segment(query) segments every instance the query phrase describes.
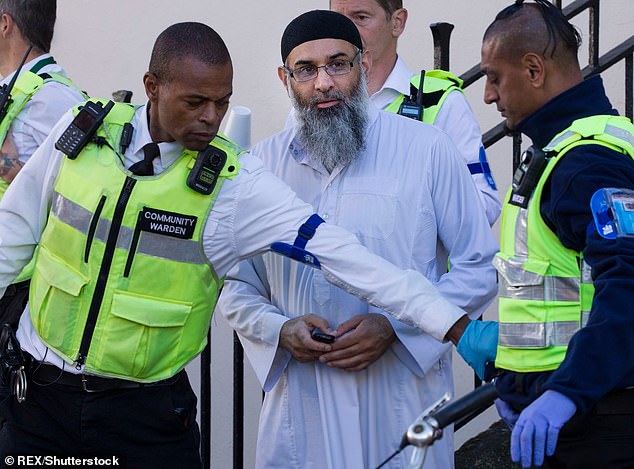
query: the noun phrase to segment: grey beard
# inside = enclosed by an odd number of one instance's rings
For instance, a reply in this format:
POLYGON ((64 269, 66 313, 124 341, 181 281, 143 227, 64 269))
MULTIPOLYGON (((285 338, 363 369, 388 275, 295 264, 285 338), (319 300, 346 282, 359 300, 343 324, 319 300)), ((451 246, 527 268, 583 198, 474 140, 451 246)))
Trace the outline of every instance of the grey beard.
POLYGON ((364 147, 364 136, 368 120, 367 109, 369 98, 365 76, 362 74, 358 84, 352 91, 352 95, 346 99, 344 94, 338 90, 319 96, 314 96, 309 103, 300 101, 289 86, 291 101, 296 112, 297 123, 296 128, 297 137, 310 157, 322 163, 330 174, 337 165, 346 166, 360 154, 364 147), (325 98, 341 99, 341 103, 330 108, 318 109, 315 105, 318 100, 325 98))

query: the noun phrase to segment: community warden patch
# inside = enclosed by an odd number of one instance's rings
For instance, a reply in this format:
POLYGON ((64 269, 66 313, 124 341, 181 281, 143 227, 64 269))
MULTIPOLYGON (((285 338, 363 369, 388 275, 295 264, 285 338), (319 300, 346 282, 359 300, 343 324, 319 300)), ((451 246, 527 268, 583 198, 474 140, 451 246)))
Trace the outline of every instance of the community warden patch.
POLYGON ((187 215, 183 214, 144 207, 140 215, 138 223, 138 228, 143 231, 150 232, 183 239, 191 239, 193 236, 197 220, 196 216, 187 215))

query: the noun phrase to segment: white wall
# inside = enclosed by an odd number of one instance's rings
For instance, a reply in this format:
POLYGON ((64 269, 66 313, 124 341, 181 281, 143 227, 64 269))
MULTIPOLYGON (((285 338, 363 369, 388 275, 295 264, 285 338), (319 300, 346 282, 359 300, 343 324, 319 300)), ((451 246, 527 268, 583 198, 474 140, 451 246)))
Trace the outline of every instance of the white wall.
MULTIPOLYGON (((280 62, 279 42, 282 31, 290 20, 307 9, 328 8, 328 0, 233 0, 221 2, 217 0, 136 0, 59 0, 57 26, 52 52, 76 82, 93 96, 110 97, 113 90, 128 89, 134 92, 134 102, 143 102, 142 74, 146 71, 152 45, 157 35, 170 24, 183 21, 199 21, 211 25, 223 37, 231 52, 235 69, 233 105, 248 105, 253 111, 252 141, 257 141, 281 128, 289 108, 289 102, 277 78, 276 68, 280 62)), ((454 73, 461 74, 479 61, 480 42, 483 31, 500 9, 510 4, 512 0, 446 0, 439 2, 424 0, 403 0, 410 13, 408 26, 400 42, 400 53, 412 68, 431 68, 433 61, 432 38, 428 27, 430 23, 444 21, 456 25, 452 37, 451 68, 454 73)), ((231 467, 232 416, 229 402, 231 398, 232 336, 219 317, 213 321, 212 378, 212 463, 215 468, 231 467)), ((602 0, 601 5, 601 55, 631 35, 634 30, 634 17, 631 0, 602 0)), ((247 378, 245 468, 252 467, 254 442, 257 428, 257 415, 261 392, 251 372, 247 378)), ((501 142, 489 151, 489 161, 499 187, 504 192, 510 183, 511 167, 510 142, 501 142)), ((466 91, 483 131, 500 122, 495 107, 482 104, 482 83, 478 82, 466 91)), ((615 107, 624 113, 623 64, 604 76, 615 107)), ((488 426, 497 416, 492 409, 456 434, 457 445, 488 426)), ((459 359, 455 357, 457 396, 466 393, 472 386, 472 375, 459 359)), ((587 12, 577 22, 587 42, 587 12)), ((491 308, 486 317, 496 318, 495 308, 491 308)))

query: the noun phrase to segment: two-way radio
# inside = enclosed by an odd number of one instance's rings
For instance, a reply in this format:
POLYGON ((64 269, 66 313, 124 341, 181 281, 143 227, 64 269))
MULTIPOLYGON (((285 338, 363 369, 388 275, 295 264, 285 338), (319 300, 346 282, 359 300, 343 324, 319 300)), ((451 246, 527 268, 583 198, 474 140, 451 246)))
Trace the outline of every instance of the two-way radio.
POLYGON ((20 73, 32 49, 32 46, 29 46, 21 62, 10 81, 8 84, 3 84, 0 88, 0 122, 2 122, 6 115, 9 107, 13 100, 11 96, 11 92, 20 73))
POLYGON ((422 120, 424 108, 423 101, 423 89, 425 70, 421 70, 418 90, 414 85, 410 83, 410 96, 404 96, 403 100, 399 108, 398 113, 400 115, 411 118, 418 121, 422 120))
POLYGON ((75 159, 79 154, 85 145, 90 142, 96 131, 99 127, 110 110, 114 105, 114 101, 108 101, 104 107, 100 102, 88 101, 81 107, 78 113, 56 142, 55 148, 64 153, 71 159, 75 159))

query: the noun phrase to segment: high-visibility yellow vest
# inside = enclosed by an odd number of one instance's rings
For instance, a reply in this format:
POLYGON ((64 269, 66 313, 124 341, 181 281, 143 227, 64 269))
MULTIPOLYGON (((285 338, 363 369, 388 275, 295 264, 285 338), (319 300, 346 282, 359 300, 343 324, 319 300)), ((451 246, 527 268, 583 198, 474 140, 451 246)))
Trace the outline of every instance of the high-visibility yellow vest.
POLYGON ((496 364, 497 368, 521 372, 536 372, 556 369, 563 360, 570 339, 587 321, 590 313, 594 291, 590 269, 582 258, 582 253, 571 250, 563 246, 541 217, 540 208, 543 188, 551 173, 564 154, 577 146, 591 144, 604 146, 634 157, 634 127, 628 118, 604 115, 598 115, 574 121, 569 128, 557 135, 543 150, 551 156, 525 209, 510 204, 511 190, 507 195, 502 213, 500 251, 493 260, 499 274, 499 314, 500 328, 496 364))
MULTIPOLYGON (((7 109, 7 113, 0 124, 0 146, 3 144, 14 121, 26 104, 39 89, 46 83, 53 81, 78 89, 78 88, 69 78, 57 73, 44 73, 39 75, 30 71, 23 71, 16 80, 11 91, 11 98, 12 100, 7 109)), ((4 179, 0 178, 0 200, 8 188, 8 184, 4 179)))
POLYGON ((136 107, 117 102, 96 134, 101 143, 89 143, 75 159, 64 158, 55 183, 51 211, 40 241, 29 297, 32 323, 42 341, 70 364, 84 365, 87 373, 146 382, 153 382, 171 377, 179 371, 205 347, 211 317, 222 282, 205 256, 202 244, 203 229, 223 181, 236 175, 239 168, 238 157, 241 151, 235 144, 218 135, 210 144, 226 152, 227 160, 214 191, 208 196, 187 187, 186 180, 197 156, 197 152, 187 151, 173 164, 157 176, 137 177, 124 168, 119 143, 123 125, 132 120, 136 107))
MULTIPOLYGON (((51 72, 38 75, 32 71, 24 71, 16 80, 11 90, 11 98, 12 100, 7 109, 7 113, 0 123, 0 148, 4 142, 13 123, 26 104, 39 89, 45 84, 51 81, 61 83, 67 86, 79 89, 71 80, 60 74, 51 72)), ((33 263, 28 263, 15 280, 16 283, 28 279, 32 275, 33 263)), ((0 178, 0 201, 10 185, 4 179, 0 178)), ((41 62, 49 62, 49 59, 41 62)), ((54 62, 51 57, 50 62, 54 62)))
MULTIPOLYGON (((451 91, 457 90, 462 92, 462 80, 447 71, 441 70, 425 71, 423 87, 423 104, 424 108, 422 117, 422 121, 430 124, 434 124, 440 108, 451 91)), ((404 99, 402 94, 384 109, 389 112, 397 113, 404 99)), ((420 81, 420 75, 415 75, 410 82, 416 89, 419 89, 420 81)))

